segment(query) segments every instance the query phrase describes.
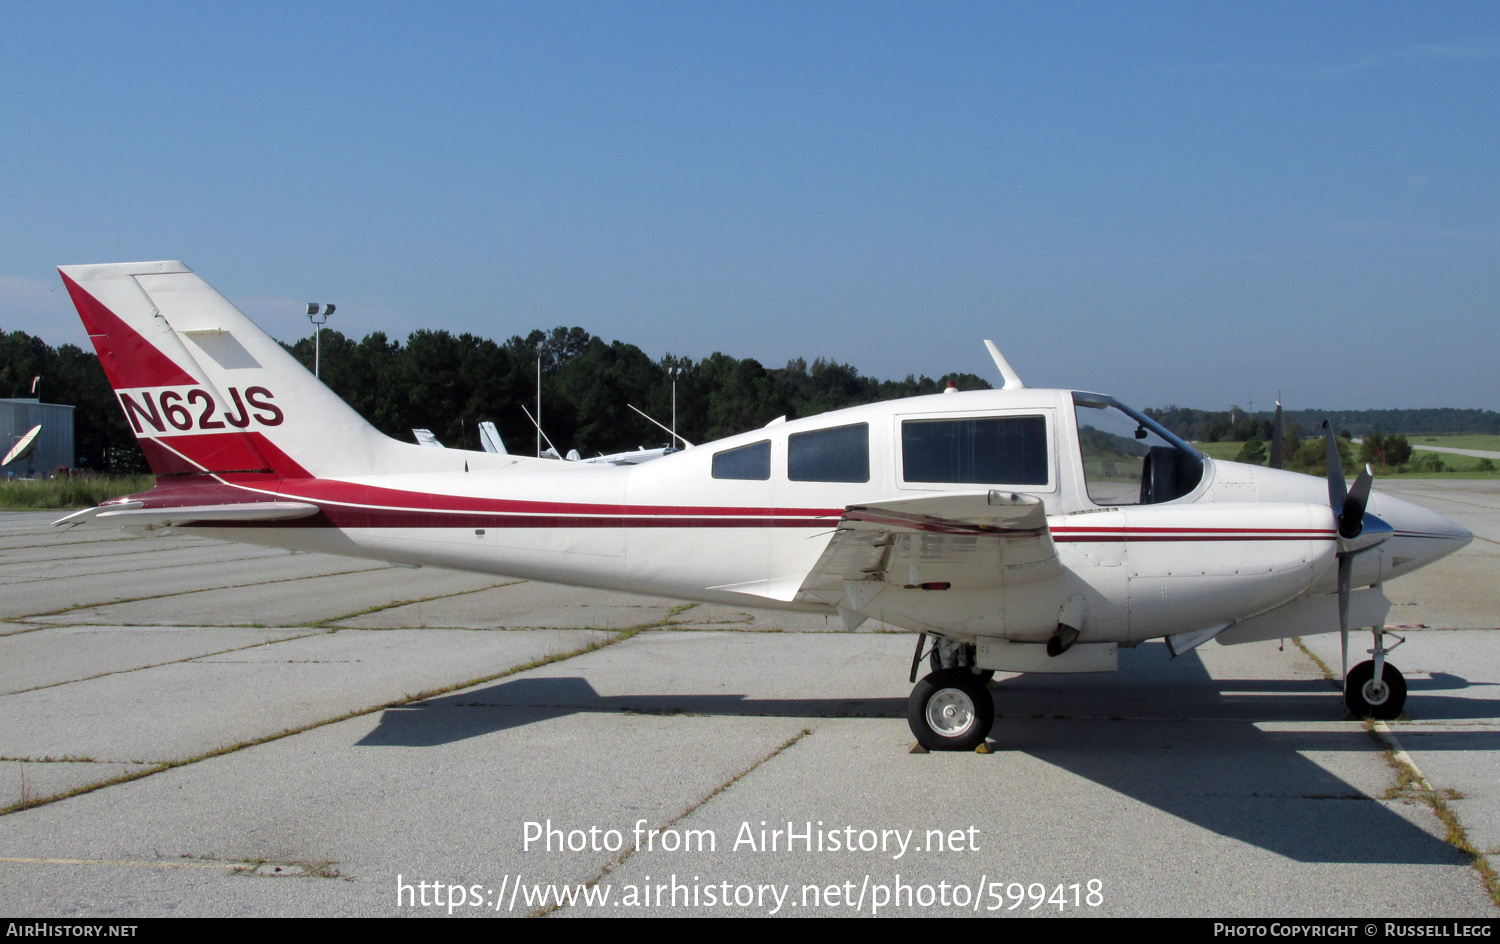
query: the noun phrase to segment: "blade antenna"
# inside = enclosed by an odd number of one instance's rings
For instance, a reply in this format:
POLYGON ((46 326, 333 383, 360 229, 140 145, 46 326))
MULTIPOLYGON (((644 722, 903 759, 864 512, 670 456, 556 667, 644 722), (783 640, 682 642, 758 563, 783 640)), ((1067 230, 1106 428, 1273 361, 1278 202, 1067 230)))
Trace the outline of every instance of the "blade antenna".
POLYGON ((1001 353, 997 345, 992 340, 986 339, 984 342, 1003 379, 1001 389, 1022 389, 1026 387, 1017 374, 1001 353))
POLYGON ((545 441, 550 449, 561 458, 561 455, 542 429, 540 425, 527 408, 522 403, 522 409, 535 426, 540 437, 545 441))
POLYGON ((627 403, 627 406, 663 430, 667 432, 676 439, 682 442, 684 448, 693 448, 693 444, 664 425, 657 421, 648 414, 632 405, 627 403))

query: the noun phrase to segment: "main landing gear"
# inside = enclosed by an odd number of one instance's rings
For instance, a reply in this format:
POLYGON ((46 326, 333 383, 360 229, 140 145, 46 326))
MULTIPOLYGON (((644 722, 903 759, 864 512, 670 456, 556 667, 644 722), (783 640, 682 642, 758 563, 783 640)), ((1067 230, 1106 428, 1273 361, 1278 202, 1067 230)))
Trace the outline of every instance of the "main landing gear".
POLYGON ((1382 720, 1395 720, 1401 713, 1407 696, 1407 687, 1401 672, 1386 660, 1386 656, 1406 640, 1398 636, 1396 645, 1388 648, 1383 646, 1383 637, 1388 634, 1395 636, 1382 627, 1374 629, 1374 647, 1368 652, 1375 658, 1357 664, 1349 672, 1345 680, 1344 695, 1347 708, 1354 717, 1382 720))
MULTIPOLYGON (((994 673, 973 668, 974 646, 939 638, 931 653, 932 672, 917 683, 909 698, 907 716, 910 728, 920 744, 929 750, 971 750, 984 742, 994 723, 994 703, 986 684, 994 673)), ((922 650, 926 637, 924 633, 919 637, 912 665, 913 680, 922 658, 922 650)))

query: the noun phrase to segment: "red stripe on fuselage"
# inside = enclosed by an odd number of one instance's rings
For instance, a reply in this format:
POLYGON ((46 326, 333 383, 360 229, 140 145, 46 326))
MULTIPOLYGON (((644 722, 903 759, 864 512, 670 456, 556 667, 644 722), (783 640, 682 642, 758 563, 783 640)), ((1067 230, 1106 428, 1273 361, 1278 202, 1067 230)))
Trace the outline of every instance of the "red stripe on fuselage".
POLYGON ((496 513, 514 515, 566 516, 573 515, 614 518, 629 517, 681 516, 699 518, 731 517, 754 518, 841 518, 845 509, 706 506, 598 504, 487 498, 421 493, 326 479, 309 479, 284 483, 279 496, 288 499, 385 511, 423 511, 496 513))
MULTIPOLYGON (((812 508, 595 504, 438 495, 325 479, 277 479, 261 484, 257 475, 218 476, 172 489, 160 488, 135 497, 146 500, 149 508, 265 500, 269 497, 318 503, 321 514, 299 520, 222 523, 223 527, 388 529, 555 528, 795 528, 834 529, 845 514, 844 509, 812 508)), ((1058 543, 1279 541, 1334 540, 1333 529, 1131 528, 1056 528, 1050 531, 1058 543)), ((945 522, 917 522, 891 519, 892 527, 974 534, 985 532, 955 529, 945 522)), ((265 439, 258 443, 275 465, 291 461, 265 439)))
POLYGON ((1111 543, 1177 542, 1188 543, 1232 541, 1240 542, 1251 541, 1279 541, 1334 540, 1333 531, 1323 535, 1264 534, 1251 532, 1236 532, 1232 533, 1210 534, 1193 533, 1187 534, 1138 534, 1134 533, 1055 536, 1055 541, 1061 543, 1111 543))
POLYGON ((323 506, 322 514, 302 519, 287 521, 222 523, 226 527, 259 528, 271 527, 282 528, 398 529, 537 529, 682 528, 802 528, 833 530, 837 519, 785 518, 719 516, 714 517, 608 516, 569 515, 565 516, 488 514, 476 512, 431 512, 391 509, 375 509, 323 506))

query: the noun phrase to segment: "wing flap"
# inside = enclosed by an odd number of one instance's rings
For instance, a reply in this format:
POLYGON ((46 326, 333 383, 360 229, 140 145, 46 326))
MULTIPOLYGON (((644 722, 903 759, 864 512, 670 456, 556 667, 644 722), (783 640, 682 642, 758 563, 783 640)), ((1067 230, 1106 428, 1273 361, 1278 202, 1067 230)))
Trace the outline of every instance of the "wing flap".
POLYGON ((1033 496, 997 491, 974 493, 948 493, 848 507, 822 555, 804 578, 795 598, 799 602, 817 602, 832 605, 853 602, 854 595, 869 598, 874 594, 853 594, 848 584, 879 583, 910 589, 991 589, 1049 578, 1061 570, 1041 500, 1033 496))

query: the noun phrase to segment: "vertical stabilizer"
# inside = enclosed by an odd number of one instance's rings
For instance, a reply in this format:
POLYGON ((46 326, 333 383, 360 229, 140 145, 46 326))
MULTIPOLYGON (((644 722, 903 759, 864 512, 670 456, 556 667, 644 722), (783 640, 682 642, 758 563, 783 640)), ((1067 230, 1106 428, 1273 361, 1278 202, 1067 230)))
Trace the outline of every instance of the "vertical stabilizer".
POLYGON ((462 467, 463 457, 396 441, 375 429, 235 307, 182 263, 176 261, 63 267, 59 270, 127 418, 157 475, 205 473, 314 477, 445 470, 462 467))

